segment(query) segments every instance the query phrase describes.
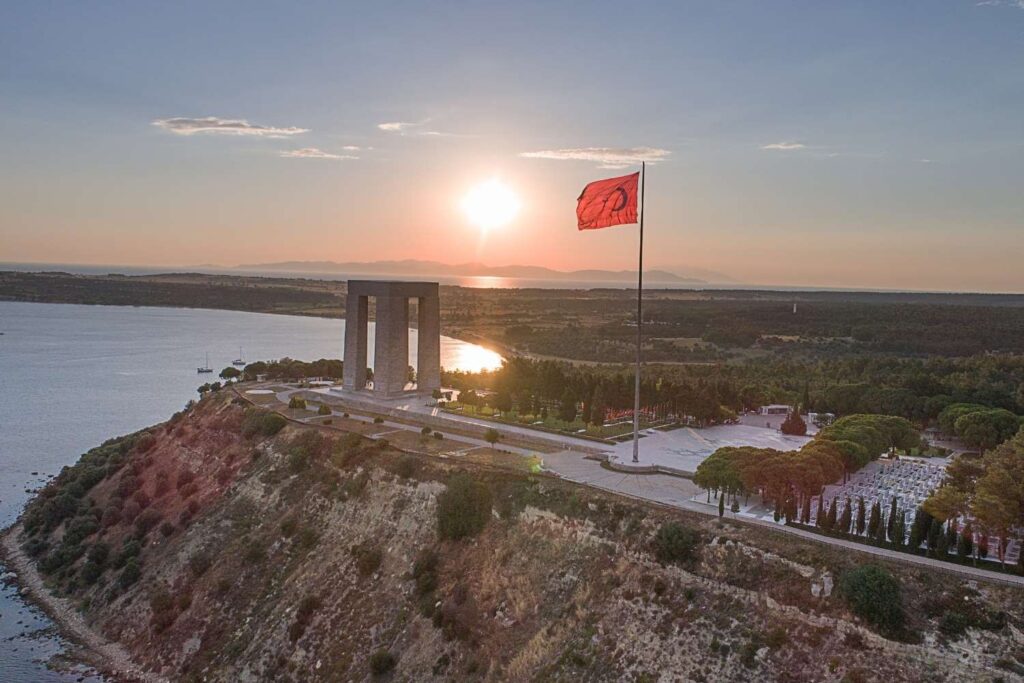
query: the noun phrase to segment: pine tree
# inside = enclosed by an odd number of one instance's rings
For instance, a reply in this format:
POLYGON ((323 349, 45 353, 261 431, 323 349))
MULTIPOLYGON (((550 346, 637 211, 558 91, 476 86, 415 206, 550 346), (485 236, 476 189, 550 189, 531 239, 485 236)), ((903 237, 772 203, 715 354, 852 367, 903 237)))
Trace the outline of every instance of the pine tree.
POLYGON ((867 527, 868 537, 874 539, 877 535, 878 527, 881 525, 881 513, 880 506, 877 500, 872 503, 872 506, 869 521, 867 527))
POLYGON ((725 494, 723 493, 719 495, 718 514, 720 518, 724 516, 725 506, 725 494))
POLYGON ((849 533, 852 520, 852 503, 848 497, 839 521, 839 529, 840 534, 845 535, 849 533))
POLYGON ((865 528, 866 521, 865 518, 866 515, 865 504, 863 497, 859 497, 856 521, 856 531, 857 535, 863 535, 865 528))
POLYGON ((824 528, 826 515, 824 508, 823 495, 818 497, 818 501, 816 517, 815 523, 818 528, 824 528))

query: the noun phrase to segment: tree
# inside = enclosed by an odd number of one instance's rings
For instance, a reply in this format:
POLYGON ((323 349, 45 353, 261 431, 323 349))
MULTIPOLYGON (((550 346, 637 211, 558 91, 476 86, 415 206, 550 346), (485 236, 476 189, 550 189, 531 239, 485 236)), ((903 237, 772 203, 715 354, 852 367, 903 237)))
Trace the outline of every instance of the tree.
POLYGON ((512 399, 510 394, 506 391, 499 391, 495 396, 493 406, 500 413, 509 413, 512 409, 512 399))
POLYGON ((906 539, 906 520, 903 511, 899 511, 891 540, 892 545, 894 549, 900 550, 904 547, 906 539))
POLYGON ((873 502, 867 527, 868 535, 869 538, 876 538, 879 526, 881 525, 881 513, 880 506, 877 500, 873 502))
POLYGON ((559 406, 559 418, 565 422, 574 422, 577 412, 577 403, 574 395, 570 388, 566 387, 562 394, 559 406))
POLYGON ((843 511, 840 517, 838 531, 843 535, 849 534, 852 520, 852 503, 848 497, 847 499, 843 511))
MULTIPOLYGON (((740 505, 736 496, 733 496, 732 502, 730 510, 734 513, 740 513, 740 505)), ((1021 553, 1022 557, 1024 557, 1024 553, 1021 553)))
POLYGON ((897 516, 898 505, 896 496, 893 496, 891 503, 889 516, 886 530, 890 539, 893 538, 895 525, 897 516))
POLYGON ((811 512, 811 499, 809 496, 805 496, 804 498, 801 517, 800 521, 805 524, 807 524, 810 522, 811 512))
POLYGON ((493 447, 500 439, 500 434, 496 429, 492 428, 488 428, 485 432, 484 439, 493 447))
POLYGON ((781 432, 788 435, 795 435, 804 436, 807 432, 807 426, 805 422, 796 410, 792 410, 787 416, 779 428, 781 432))
POLYGON ((818 497, 818 502, 816 516, 816 526, 819 528, 824 528, 826 521, 826 514, 824 508, 823 495, 818 497))
POLYGON ((866 523, 866 516, 865 503, 863 497, 859 497, 856 521, 856 531, 857 535, 863 535, 866 523))
POLYGON ((830 532, 834 530, 836 526, 837 516, 837 511, 838 503, 837 499, 833 499, 831 505, 829 506, 824 527, 826 531, 830 532))
POLYGON ((973 530, 969 522, 962 529, 959 535, 957 545, 957 555, 961 560, 965 560, 973 554, 973 530))
POLYGON ((719 494, 718 509, 718 514, 720 518, 724 516, 725 506, 725 493, 723 492, 719 494))
POLYGON ((938 536, 935 551, 936 556, 940 559, 944 560, 948 559, 949 546, 950 546, 948 533, 943 531, 938 536))
POLYGON ((223 369, 219 374, 220 378, 226 381, 234 380, 242 375, 242 371, 237 368, 232 366, 228 366, 223 369))

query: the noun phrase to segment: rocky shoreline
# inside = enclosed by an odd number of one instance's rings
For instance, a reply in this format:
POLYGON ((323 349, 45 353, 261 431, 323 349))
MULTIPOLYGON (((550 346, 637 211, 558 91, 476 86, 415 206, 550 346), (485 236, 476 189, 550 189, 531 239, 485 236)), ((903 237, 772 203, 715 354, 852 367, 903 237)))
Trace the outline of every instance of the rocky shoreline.
POLYGON ((52 594, 46 587, 34 564, 21 548, 17 540, 22 531, 20 521, 0 533, 0 557, 16 578, 15 582, 22 597, 41 609, 57 626, 61 635, 73 646, 69 655, 72 660, 86 664, 96 669, 105 678, 126 683, 164 683, 167 679, 147 673, 134 664, 129 654, 119 645, 109 641, 88 626, 78 611, 67 601, 52 594))

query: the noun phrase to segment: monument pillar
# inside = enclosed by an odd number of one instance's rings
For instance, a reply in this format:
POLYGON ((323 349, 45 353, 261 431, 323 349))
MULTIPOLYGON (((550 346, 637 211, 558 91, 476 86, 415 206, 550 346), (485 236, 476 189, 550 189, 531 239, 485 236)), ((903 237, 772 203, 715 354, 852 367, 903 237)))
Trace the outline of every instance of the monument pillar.
POLYGON ((424 297, 418 297, 417 368, 417 389, 423 392, 430 392, 441 387, 440 378, 440 358, 439 299, 436 293, 432 296, 424 297))
POLYGON ((347 297, 346 312, 346 320, 343 373, 343 387, 350 390, 366 389, 367 371, 368 296, 349 290, 347 297))
POLYGON ((402 393, 405 389, 409 363, 409 319, 409 299, 405 296, 388 295, 376 297, 376 316, 373 389, 375 394, 390 396, 402 393))

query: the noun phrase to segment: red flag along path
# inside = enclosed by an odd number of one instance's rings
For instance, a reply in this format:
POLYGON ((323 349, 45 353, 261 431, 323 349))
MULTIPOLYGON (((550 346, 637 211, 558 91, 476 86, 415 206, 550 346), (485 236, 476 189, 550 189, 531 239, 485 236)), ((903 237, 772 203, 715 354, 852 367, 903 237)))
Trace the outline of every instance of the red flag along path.
POLYGON ((578 230, 596 229, 623 224, 637 223, 638 213, 638 187, 640 172, 629 175, 595 181, 586 185, 578 199, 577 210, 578 230))

